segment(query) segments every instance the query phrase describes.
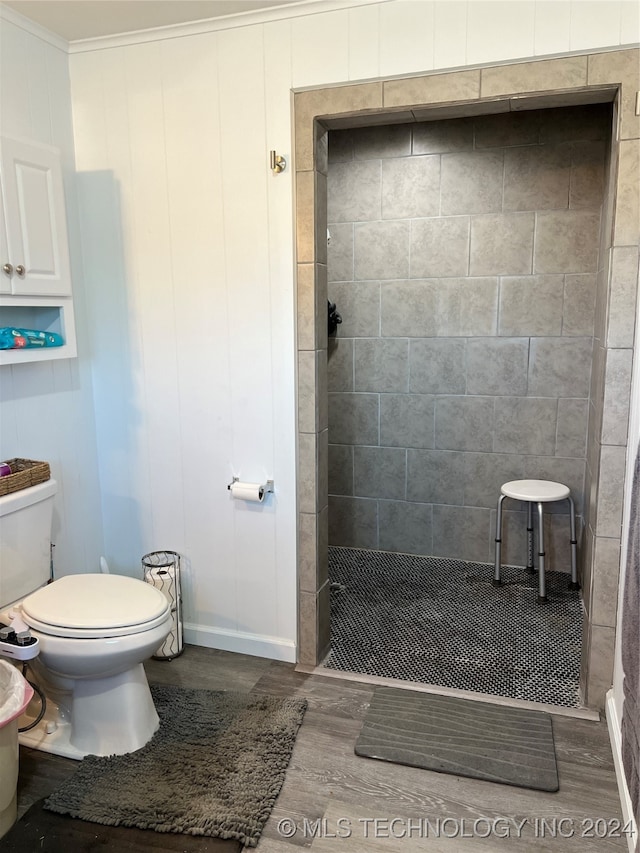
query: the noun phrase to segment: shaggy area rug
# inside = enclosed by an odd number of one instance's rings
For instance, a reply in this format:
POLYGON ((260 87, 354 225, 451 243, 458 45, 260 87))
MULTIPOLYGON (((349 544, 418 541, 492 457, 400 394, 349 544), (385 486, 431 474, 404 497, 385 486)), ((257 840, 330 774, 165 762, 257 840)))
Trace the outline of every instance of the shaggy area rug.
POLYGON ((133 753, 108 757, 88 756, 82 760, 75 774, 45 801, 45 809, 105 825, 134 827, 165 833, 180 833, 240 840, 246 846, 256 846, 282 786, 298 730, 306 709, 306 700, 154 685, 151 689, 160 720, 159 730, 145 747, 133 753))

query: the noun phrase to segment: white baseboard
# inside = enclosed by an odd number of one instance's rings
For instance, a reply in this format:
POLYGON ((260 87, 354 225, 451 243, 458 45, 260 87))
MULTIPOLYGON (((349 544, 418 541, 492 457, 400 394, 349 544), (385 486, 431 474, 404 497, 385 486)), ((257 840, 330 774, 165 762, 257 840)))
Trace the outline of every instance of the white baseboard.
POLYGON ((273 659, 286 662, 295 663, 297 658, 296 644, 292 641, 284 638, 253 634, 194 624, 184 623, 184 637, 186 642, 192 644, 214 649, 273 659))
POLYGON ((626 836, 630 853, 635 853, 638 828, 635 822, 632 806, 622 762, 621 743, 621 721, 619 720, 613 694, 613 690, 609 690, 606 697, 606 717, 614 761, 623 817, 624 824, 632 827, 632 831, 626 836))

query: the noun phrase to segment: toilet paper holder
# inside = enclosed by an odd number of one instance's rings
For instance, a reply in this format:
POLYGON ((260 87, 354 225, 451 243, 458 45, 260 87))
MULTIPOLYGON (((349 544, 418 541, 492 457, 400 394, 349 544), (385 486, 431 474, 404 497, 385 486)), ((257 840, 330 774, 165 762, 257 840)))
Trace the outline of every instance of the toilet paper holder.
MULTIPOLYGON (((266 481, 266 483, 261 486, 265 494, 274 492, 274 480, 271 479, 266 481)), ((240 478, 233 475, 232 482, 227 485, 227 489, 231 490, 234 483, 240 482, 240 478)))

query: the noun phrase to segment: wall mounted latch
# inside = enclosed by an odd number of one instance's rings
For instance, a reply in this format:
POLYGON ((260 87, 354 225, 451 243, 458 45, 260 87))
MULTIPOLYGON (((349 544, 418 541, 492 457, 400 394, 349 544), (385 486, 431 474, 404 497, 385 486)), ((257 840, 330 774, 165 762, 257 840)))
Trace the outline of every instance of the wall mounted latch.
POLYGON ((335 334, 337 330, 337 326, 342 323, 342 317, 338 312, 335 303, 331 303, 328 299, 328 333, 330 336, 335 334))
POLYGON ((270 168, 274 174, 278 174, 284 171, 286 167, 286 162, 285 158, 277 154, 275 150, 270 150, 270 168))

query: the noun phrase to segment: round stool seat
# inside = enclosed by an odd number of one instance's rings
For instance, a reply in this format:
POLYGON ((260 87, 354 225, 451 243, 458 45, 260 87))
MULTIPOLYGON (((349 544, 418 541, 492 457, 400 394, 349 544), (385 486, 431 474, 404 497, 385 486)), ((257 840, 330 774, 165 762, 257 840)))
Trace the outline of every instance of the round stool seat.
POLYGON ((570 489, 565 485, 553 481, 541 480, 526 479, 507 482, 501 486, 501 490, 502 494, 510 498, 530 502, 549 502, 563 500, 569 498, 570 494, 570 489))

